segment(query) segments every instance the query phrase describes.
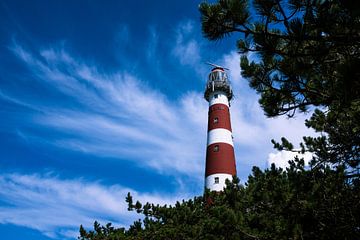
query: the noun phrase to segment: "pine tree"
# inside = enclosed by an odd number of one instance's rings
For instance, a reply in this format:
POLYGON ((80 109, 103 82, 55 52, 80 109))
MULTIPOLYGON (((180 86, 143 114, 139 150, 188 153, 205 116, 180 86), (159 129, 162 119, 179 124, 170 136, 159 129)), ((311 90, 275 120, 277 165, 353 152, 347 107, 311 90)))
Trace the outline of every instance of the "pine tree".
POLYGON ((130 194, 127 199, 130 211, 135 211, 142 215, 142 220, 135 221, 127 230, 114 228, 109 224, 102 226, 95 222, 93 231, 87 231, 81 226, 79 240, 152 239, 227 239, 335 239, 360 239, 360 181, 348 181, 344 169, 318 168, 310 171, 305 169, 303 160, 298 159, 290 162, 290 166, 285 170, 273 166, 263 171, 255 166, 246 184, 241 186, 236 176, 232 182, 227 182, 227 188, 222 192, 218 193, 206 191, 203 196, 179 202, 172 206, 161 206, 148 203, 142 204, 138 202, 134 205, 130 194))

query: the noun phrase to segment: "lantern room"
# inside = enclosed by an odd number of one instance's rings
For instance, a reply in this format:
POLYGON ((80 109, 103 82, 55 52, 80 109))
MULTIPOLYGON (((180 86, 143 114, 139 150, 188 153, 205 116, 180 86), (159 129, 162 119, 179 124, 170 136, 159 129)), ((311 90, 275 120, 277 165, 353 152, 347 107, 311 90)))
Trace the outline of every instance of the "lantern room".
POLYGON ((210 96, 215 92, 219 92, 217 91, 223 92, 225 93, 229 101, 232 99, 233 95, 232 89, 226 74, 223 68, 219 67, 214 67, 208 77, 208 79, 205 90, 204 97, 208 102, 210 98, 210 96))

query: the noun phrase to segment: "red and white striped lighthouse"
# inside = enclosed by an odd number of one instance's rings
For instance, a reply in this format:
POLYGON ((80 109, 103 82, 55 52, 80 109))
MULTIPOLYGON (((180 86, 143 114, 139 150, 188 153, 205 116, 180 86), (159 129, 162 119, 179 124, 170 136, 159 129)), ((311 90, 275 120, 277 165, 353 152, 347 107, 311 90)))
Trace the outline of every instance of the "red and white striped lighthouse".
POLYGON ((204 95, 205 99, 209 102, 208 125, 207 147, 206 158, 205 181, 205 187, 212 191, 222 191, 226 185, 225 184, 226 179, 232 180, 232 176, 236 175, 236 168, 234 152, 233 141, 229 109, 230 105, 229 103, 233 96, 232 89, 225 72, 225 68, 212 64, 214 67, 209 75, 204 95))

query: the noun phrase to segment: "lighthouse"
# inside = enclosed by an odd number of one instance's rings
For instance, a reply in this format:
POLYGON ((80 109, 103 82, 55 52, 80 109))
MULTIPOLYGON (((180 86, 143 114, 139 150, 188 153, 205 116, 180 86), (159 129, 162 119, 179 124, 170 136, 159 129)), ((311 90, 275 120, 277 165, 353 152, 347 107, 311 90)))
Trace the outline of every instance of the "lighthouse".
POLYGON ((214 67, 209 75, 205 90, 204 97, 209 103, 208 120, 207 145, 205 175, 205 187, 211 191, 222 191, 226 185, 225 183, 226 179, 232 180, 232 178, 236 173, 236 169, 232 131, 230 117, 230 101, 233 97, 233 93, 224 68, 214 64, 209 64, 214 67))

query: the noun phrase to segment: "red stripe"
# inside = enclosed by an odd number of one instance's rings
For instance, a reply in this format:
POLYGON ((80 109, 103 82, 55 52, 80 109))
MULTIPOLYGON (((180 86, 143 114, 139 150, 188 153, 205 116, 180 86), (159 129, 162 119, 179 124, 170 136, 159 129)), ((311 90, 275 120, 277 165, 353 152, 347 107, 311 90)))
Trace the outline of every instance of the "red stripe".
POLYGON ((218 128, 223 128, 232 131, 231 126, 230 118, 230 114, 228 106, 224 104, 215 104, 209 107, 208 127, 208 131, 218 128))
POLYGON ((234 175, 236 175, 236 170, 235 159, 234 150, 233 146, 230 145, 226 143, 216 143, 212 144, 207 147, 206 160, 206 164, 205 175, 206 177, 213 174, 220 173, 224 173, 234 175), (215 153, 214 149, 217 144, 219 150, 215 153))

